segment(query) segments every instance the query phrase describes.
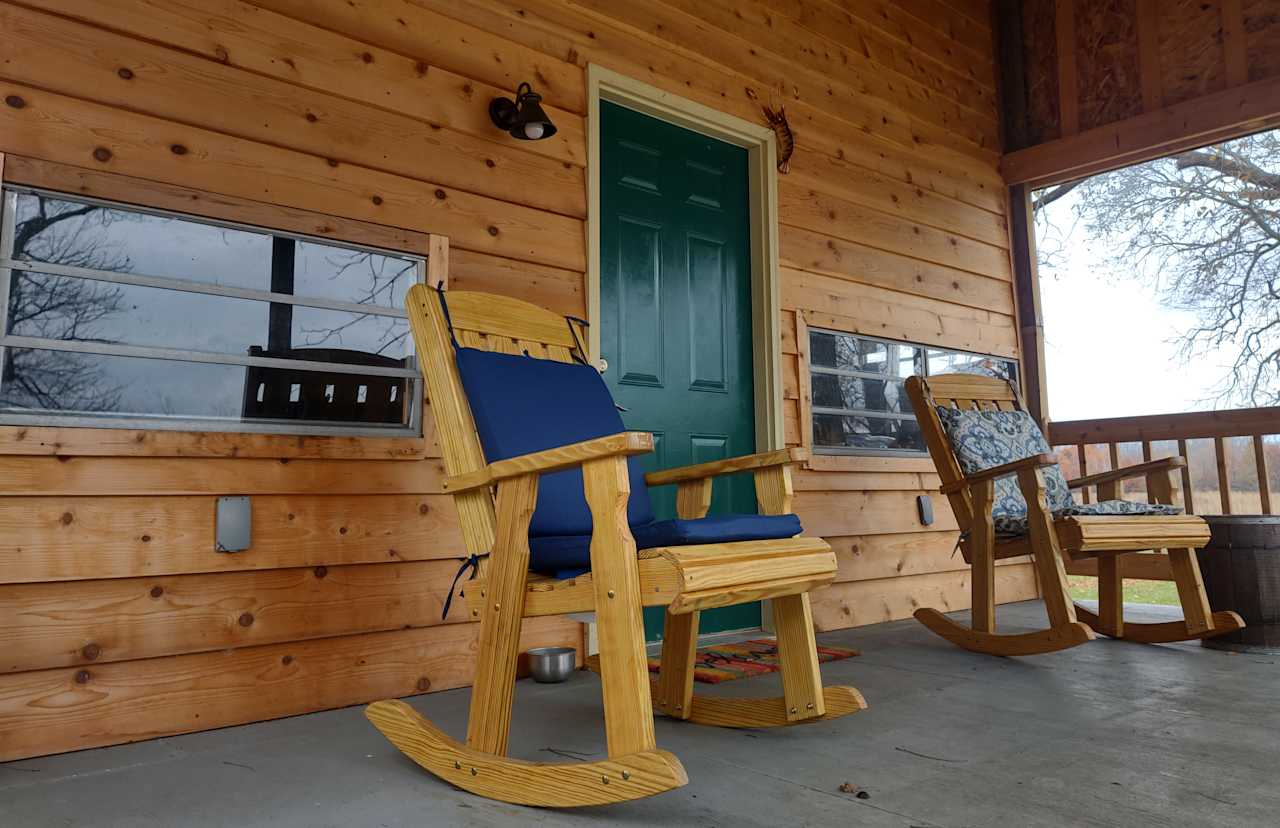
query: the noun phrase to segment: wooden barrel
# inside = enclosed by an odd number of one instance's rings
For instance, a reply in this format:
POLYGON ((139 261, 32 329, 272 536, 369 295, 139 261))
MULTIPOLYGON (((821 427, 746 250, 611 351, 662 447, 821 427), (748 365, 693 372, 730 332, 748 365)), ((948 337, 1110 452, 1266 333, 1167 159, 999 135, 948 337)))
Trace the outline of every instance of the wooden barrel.
POLYGON ((1233 610, 1241 615, 1248 627, 1233 633, 1203 640, 1205 646, 1223 649, 1250 651, 1269 650, 1280 652, 1280 516, 1204 516, 1212 530, 1211 542, 1199 552, 1200 564, 1209 601, 1213 610, 1233 610))

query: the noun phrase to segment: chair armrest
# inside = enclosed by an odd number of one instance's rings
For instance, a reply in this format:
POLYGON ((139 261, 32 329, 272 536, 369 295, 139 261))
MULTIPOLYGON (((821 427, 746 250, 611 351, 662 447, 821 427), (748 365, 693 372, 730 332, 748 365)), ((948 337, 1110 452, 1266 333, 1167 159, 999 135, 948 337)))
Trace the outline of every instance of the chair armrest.
POLYGON ((478 470, 444 478, 443 489, 450 494, 491 485, 501 480, 528 474, 553 472, 579 465, 587 461, 614 456, 628 456, 652 452, 654 439, 649 432, 624 432, 591 440, 570 444, 494 462, 478 470))
POLYGON ((659 486, 699 480, 738 472, 803 462, 808 456, 808 450, 797 447, 748 455, 652 472, 645 476, 646 483, 651 486, 659 486))
POLYGON ((942 485, 941 490, 944 494, 949 494, 967 487, 972 484, 1013 474, 1025 469, 1041 468, 1058 464, 1058 460, 1051 454, 1041 453, 967 475, 959 481, 942 485))
POLYGON ((1149 474, 1164 471, 1168 471, 1185 466, 1187 461, 1183 458, 1175 456, 1146 462, 1109 471, 1094 474, 1068 481, 1068 488, 1079 488, 1092 485, 1097 485, 1145 476, 1149 474))

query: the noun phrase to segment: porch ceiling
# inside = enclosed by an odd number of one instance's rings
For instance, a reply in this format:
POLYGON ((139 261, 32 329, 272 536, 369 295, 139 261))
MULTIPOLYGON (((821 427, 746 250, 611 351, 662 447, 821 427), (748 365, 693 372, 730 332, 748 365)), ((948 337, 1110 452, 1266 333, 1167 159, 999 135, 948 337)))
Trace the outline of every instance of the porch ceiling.
MULTIPOLYGON (((859 647, 864 656, 823 666, 828 680, 857 684, 872 706, 860 715, 776 732, 719 730, 658 719, 658 744, 678 754, 690 774, 690 786, 652 799, 587 811, 532 811, 468 796, 424 774, 383 740, 355 708, 117 747, 0 765, 0 825, 184 826, 570 825, 598 820, 630 824, 709 825, 847 824, 868 825, 1272 825, 1280 803, 1272 772, 1280 756, 1280 712, 1273 703, 1277 658, 1223 653, 1194 645, 1146 646, 1105 640, 1044 657, 1000 660, 961 652, 909 620, 822 635, 823 643, 859 647), (862 800, 837 789, 846 781, 869 793, 862 800)), ((552 761, 597 755, 603 750, 599 684, 583 672, 564 686, 519 683, 512 753, 552 761)), ((413 702, 453 732, 462 732, 469 692, 458 690, 416 698, 413 702)), ((1033 603, 1004 606, 1001 617, 1012 626, 1043 626, 1042 609, 1033 603)), ((711 692, 764 693, 767 679, 713 686, 711 692)))

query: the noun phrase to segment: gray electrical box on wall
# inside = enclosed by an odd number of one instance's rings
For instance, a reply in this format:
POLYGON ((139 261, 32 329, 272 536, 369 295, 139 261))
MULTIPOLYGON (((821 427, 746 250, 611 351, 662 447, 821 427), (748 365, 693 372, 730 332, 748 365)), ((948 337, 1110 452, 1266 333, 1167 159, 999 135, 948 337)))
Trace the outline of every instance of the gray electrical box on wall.
POLYGON ((249 496, 224 496, 217 499, 216 518, 215 551, 222 553, 238 552, 249 548, 251 544, 251 501, 249 496))

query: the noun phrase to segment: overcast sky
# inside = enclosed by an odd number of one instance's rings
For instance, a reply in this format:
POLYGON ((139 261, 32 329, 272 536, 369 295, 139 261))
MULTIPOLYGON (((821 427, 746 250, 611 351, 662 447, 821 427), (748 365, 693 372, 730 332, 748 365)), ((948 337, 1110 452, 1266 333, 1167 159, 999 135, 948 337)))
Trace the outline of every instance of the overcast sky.
POLYGON ((1162 307, 1150 286, 1123 276, 1101 245, 1090 240, 1083 226, 1073 226, 1074 192, 1045 207, 1054 226, 1070 241, 1057 246, 1052 262, 1040 262, 1040 288, 1045 325, 1047 381, 1051 420, 1064 420, 1173 413, 1222 407, 1212 399, 1212 389, 1228 375, 1232 354, 1222 351, 1185 362, 1178 354, 1174 338, 1191 328, 1195 315, 1162 307))

